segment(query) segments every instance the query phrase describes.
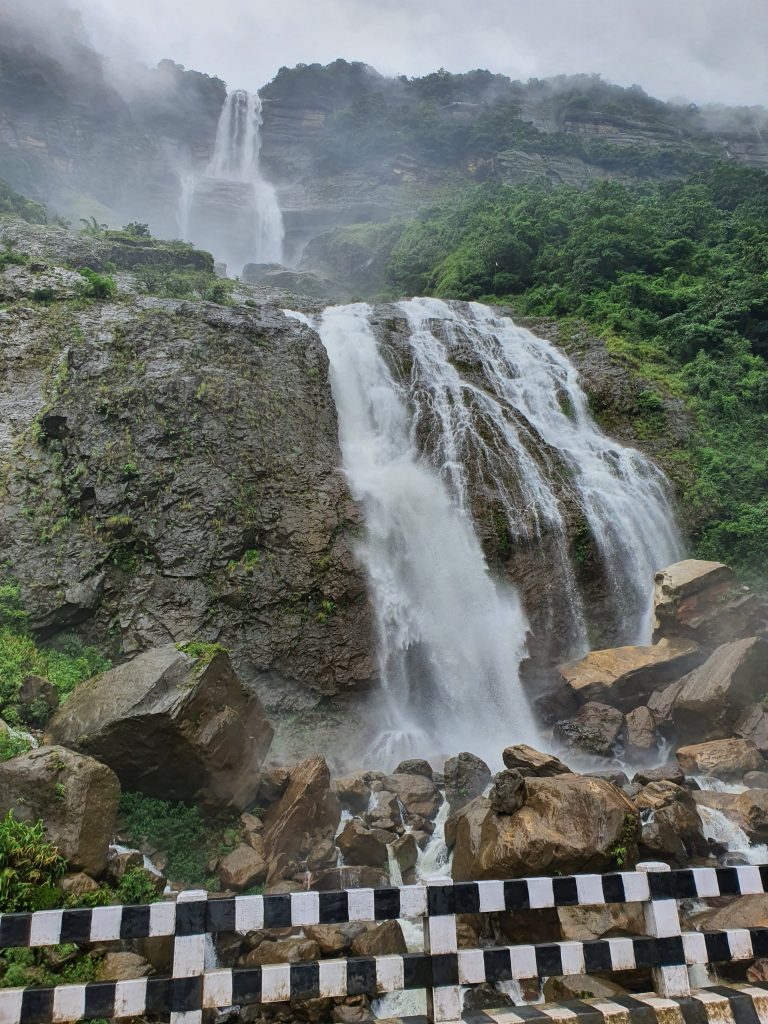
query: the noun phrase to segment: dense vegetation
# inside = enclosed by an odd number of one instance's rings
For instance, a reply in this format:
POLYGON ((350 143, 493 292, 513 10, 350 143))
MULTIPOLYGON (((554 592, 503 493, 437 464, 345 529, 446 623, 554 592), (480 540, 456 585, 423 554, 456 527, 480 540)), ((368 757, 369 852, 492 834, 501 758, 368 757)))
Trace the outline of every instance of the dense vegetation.
POLYGON ((17 216, 30 223, 43 224, 48 221, 47 211, 44 206, 20 194, 13 189, 4 181, 0 178, 0 215, 4 214, 17 216))
POLYGON ((768 176, 758 171, 722 165, 686 181, 629 187, 616 182, 600 182, 586 189, 482 185, 394 230, 390 224, 381 228, 391 248, 384 282, 391 292, 510 302, 522 313, 580 318, 611 339, 611 345, 644 373, 686 398, 699 426, 690 453, 684 504, 695 525, 695 547, 699 556, 725 559, 752 578, 766 577, 768 564, 768 257, 768 176))

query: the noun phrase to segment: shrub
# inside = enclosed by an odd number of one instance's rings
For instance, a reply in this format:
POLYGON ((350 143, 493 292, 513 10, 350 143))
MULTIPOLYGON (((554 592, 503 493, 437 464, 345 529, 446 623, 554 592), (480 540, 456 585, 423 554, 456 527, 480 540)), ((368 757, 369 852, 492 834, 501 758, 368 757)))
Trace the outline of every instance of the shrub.
POLYGON ((28 751, 31 747, 30 741, 22 735, 11 732, 0 734, 0 762, 4 762, 10 759, 28 751))
POLYGON ((122 797, 120 807, 122 828, 136 844, 146 842, 168 856, 167 875, 171 880, 193 884, 202 884, 206 877, 206 865, 209 855, 210 836, 200 808, 153 798, 137 793, 125 793, 122 797))
POLYGON ((84 279, 85 283, 82 288, 82 294, 84 297, 102 300, 109 299, 115 294, 117 287, 115 280, 109 275, 98 273, 89 268, 82 268, 78 271, 84 279))
POLYGON ((8 913, 51 909, 61 903, 62 895, 56 884, 57 880, 66 872, 66 862, 60 855, 56 847, 46 839, 42 822, 33 824, 17 820, 10 810, 0 824, 0 913, 8 913))

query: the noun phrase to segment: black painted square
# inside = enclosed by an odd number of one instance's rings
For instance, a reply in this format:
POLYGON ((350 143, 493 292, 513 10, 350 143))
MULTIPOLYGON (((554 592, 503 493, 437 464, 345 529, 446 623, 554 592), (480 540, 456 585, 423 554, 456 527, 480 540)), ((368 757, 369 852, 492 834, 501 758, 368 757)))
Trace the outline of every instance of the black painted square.
POLYGON ((602 971, 611 971, 613 968, 609 943, 602 940, 596 940, 594 941, 588 941, 583 944, 583 949, 586 973, 589 974, 602 971))
POLYGON ((75 910, 65 910, 62 915, 62 923, 60 941, 64 943, 85 943, 89 942, 92 917, 92 911, 88 909, 77 909, 75 910))
POLYGON ((540 977, 545 976, 563 976, 563 970, 561 952, 559 946, 555 944, 547 944, 535 946, 535 951, 537 967, 537 972, 540 977))
POLYGON ((319 914, 320 922, 324 924, 345 923, 349 921, 348 899, 346 891, 319 892, 319 914))
MULTIPOLYGON (((150 909, 149 905, 139 905, 135 906, 123 906, 120 929, 120 938, 125 939, 147 937, 149 933, 150 909)), ((177 922, 179 909, 182 904, 177 907, 177 922)))
POLYGON ((455 913, 479 913, 480 909, 480 902, 479 889, 477 883, 473 882, 463 882, 454 885, 455 902, 455 913))
POLYGON ((432 966, 433 986, 438 987, 454 985, 458 985, 459 981, 458 964, 458 955, 454 953, 452 954, 438 954, 432 956, 432 966))
POLYGON ((483 951, 483 955, 486 978, 486 982, 493 983, 512 980, 512 972, 510 950, 503 948, 496 949, 487 949, 483 951))
POLYGON ((251 969, 239 969, 233 971, 232 980, 232 1000, 234 1005, 244 1005, 261 1002, 262 990, 262 976, 260 967, 251 969))
POLYGON ((90 983, 85 986, 85 1006, 83 1017, 86 1020, 104 1019, 109 1020, 114 1016, 115 982, 110 983, 90 983))
POLYGON ((319 968, 318 963, 297 963, 290 966, 290 991, 292 999, 308 999, 320 997, 319 968))
POLYGON ((291 905, 290 896, 286 894, 277 895, 264 897, 264 927, 290 927, 292 923, 291 916, 291 905))
POLYGON ((505 907, 508 910, 521 909, 528 909, 530 906, 530 900, 528 886, 526 880, 506 880, 504 883, 504 895, 505 907))
POLYGON ((400 916, 400 893, 398 888, 383 888, 374 890, 374 914, 375 920, 397 920, 400 916))
POLYGON ((553 888, 555 903, 558 906, 569 906, 578 905, 579 902, 576 879, 573 877, 560 877, 553 879, 553 888))
POLYGON ((349 995, 365 994, 370 995, 376 994, 377 986, 375 958, 350 958, 347 962, 347 991, 349 995))
POLYGON ((236 904, 234 899, 210 899, 207 903, 206 925, 205 931, 211 933, 223 932, 236 930, 236 904))

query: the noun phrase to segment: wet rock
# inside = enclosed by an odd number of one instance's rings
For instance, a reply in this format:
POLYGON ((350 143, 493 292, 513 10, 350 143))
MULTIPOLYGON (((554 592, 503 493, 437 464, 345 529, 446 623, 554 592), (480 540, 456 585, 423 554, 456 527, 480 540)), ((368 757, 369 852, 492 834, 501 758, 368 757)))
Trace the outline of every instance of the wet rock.
POLYGON ((352 888, 380 888, 389 884, 389 876, 386 870, 370 866, 353 865, 326 869, 313 875, 311 881, 311 889, 318 891, 327 891, 352 888))
POLYGON ((446 796, 452 810, 455 811, 482 794, 491 781, 491 771, 482 759, 468 752, 462 752, 458 756, 447 760, 444 767, 446 796))
POLYGON ((711 775, 723 779, 741 778, 746 772, 762 770, 765 766, 765 761, 753 743, 746 740, 731 738, 711 741, 679 748, 676 754, 678 762, 686 775, 711 775))
POLYGON ((561 665, 558 670, 565 683, 581 703, 594 701, 628 711, 643 703, 650 694, 683 676, 705 658, 696 644, 686 640, 677 639, 672 641, 663 640, 657 645, 644 647, 630 646, 612 649, 592 651, 580 660, 561 665))
POLYGON ((58 707, 60 702, 59 694, 53 684, 46 679, 35 675, 28 675, 23 680, 18 692, 17 701, 19 708, 19 714, 23 722, 29 725, 39 727, 45 724, 58 707))
POLYGON ((635 773, 632 782, 643 785, 654 782, 668 781, 678 785, 683 785, 685 781, 685 776, 683 770, 677 762, 669 762, 668 764, 654 768, 644 768, 635 773))
POLYGON ((295 938, 289 938, 281 940, 263 942, 239 959, 239 967, 250 968, 272 964, 291 963, 296 963, 316 960, 320 958, 320 947, 316 942, 309 939, 295 938))
POLYGON ((555 978, 547 978, 543 986, 545 1001, 553 1001, 595 999, 609 1001, 617 995, 628 995, 628 990, 608 979, 600 978, 587 975, 567 975, 555 978))
POLYGON ((490 795, 491 805, 496 814, 513 814, 521 807, 525 799, 525 785, 523 775, 516 769, 506 769, 495 776, 490 795))
POLYGON ((755 636, 765 631, 767 617, 766 610, 749 588, 739 582, 731 569, 722 563, 693 560, 686 560, 673 564, 655 575, 654 611, 656 620, 654 642, 664 637, 689 639, 712 648, 737 638, 755 636))
POLYGON ((410 759, 402 762, 395 768, 394 774, 410 774, 421 775, 431 780, 433 779, 433 771, 431 766, 428 761, 421 759, 410 759))
POLYGON ((312 850, 308 856, 306 862, 307 867, 310 872, 317 872, 336 865, 337 861, 337 848, 332 839, 328 838, 320 841, 312 850))
POLYGON ((336 839, 336 844, 342 853, 346 864, 379 867, 386 867, 389 856, 387 846, 396 838, 393 834, 370 829, 358 818, 351 818, 336 839))
POLYGON ((708 847, 702 831, 701 821, 690 791, 669 781, 650 782, 635 796, 635 803, 640 813, 641 827, 641 855, 650 859, 663 859, 681 867, 686 865, 691 855, 708 853, 708 847))
POLYGON ((760 699, 768 690, 768 640, 752 637, 726 644, 716 649, 704 663, 686 676, 672 706, 672 715, 679 741, 685 742, 727 738, 732 735, 734 723, 745 709, 760 699))
POLYGON ((508 769, 518 769, 524 777, 551 777, 563 774, 570 773, 570 769, 558 758, 553 755, 540 752, 525 744, 520 744, 505 748, 503 752, 503 762, 508 769))
POLYGON ((361 771, 338 778, 333 781, 332 787, 343 807, 355 815, 367 811, 371 796, 371 773, 361 771))
POLYGON ((758 983, 763 984, 768 982, 768 959, 762 958, 756 960, 747 968, 746 977, 750 983, 758 983))
POLYGON ((413 833, 407 833, 393 842, 390 848, 392 854, 400 869, 402 875, 415 868, 418 858, 418 848, 417 841, 413 833))
POLYGON ((358 935, 354 940, 351 947, 352 956, 360 957, 381 956, 397 954, 402 955, 407 953, 407 947, 402 931, 398 922, 394 920, 384 922, 373 928, 358 935))
POLYGON ((263 847, 261 853, 251 845, 241 842, 232 852, 223 857, 218 866, 218 873, 223 887, 227 890, 241 891, 255 885, 263 884, 267 879, 268 865, 263 853, 263 847))
POLYGON ((750 771, 745 774, 743 778, 743 783, 747 788, 760 789, 768 789, 768 771, 750 771))
POLYGON ((370 1008, 362 1004, 352 1006, 343 1004, 333 1008, 331 1020, 333 1024, 368 1024, 376 1019, 370 1008))
POLYGON ((267 858, 270 864, 269 883, 302 869, 306 857, 320 841, 334 838, 341 816, 341 810, 337 796, 331 790, 329 769, 323 757, 315 756, 291 768, 289 785, 280 800, 270 808, 264 819, 264 841, 267 858))
POLYGON ((146 977, 154 973, 150 963, 143 957, 136 953, 125 951, 108 951, 98 964, 96 972, 96 980, 116 982, 146 977))
POLYGON ((620 789, 622 789, 629 785, 629 780, 624 771, 618 769, 612 770, 606 770, 585 772, 584 774, 591 778, 601 779, 608 782, 620 789))
POLYGON ((384 783, 386 790, 394 793, 405 809, 407 818, 420 817, 430 819, 434 817, 442 802, 443 798, 431 778, 421 774, 393 774, 385 778, 384 783))
POLYGON ((739 793, 727 793, 708 791, 698 791, 692 796, 697 804, 713 808, 719 811, 736 824, 746 833, 752 843, 764 844, 768 839, 768 789, 754 789, 739 793))
POLYGON ((0 764, 0 817, 12 810, 17 819, 33 821, 42 820, 48 837, 67 861, 71 870, 84 872, 98 878, 106 868, 109 845, 113 835, 120 794, 120 787, 117 777, 109 768, 95 760, 59 746, 42 746, 0 764))
POLYGON ((646 706, 640 706, 627 714, 625 721, 625 747, 627 755, 631 758, 650 758, 658 748, 659 738, 653 713, 646 706))
POLYGON ((488 803, 474 805, 471 814, 460 819, 456 833, 453 876, 455 880, 509 878, 530 875, 610 870, 615 864, 616 851, 620 849, 624 863, 631 865, 636 861, 639 827, 634 806, 622 792, 604 781, 574 774, 549 778, 526 779, 526 803, 513 815, 497 815, 488 803))
POLYGON ((768 753, 768 709, 761 703, 751 705, 745 709, 733 724, 732 731, 734 735, 752 742, 764 756, 768 753))
POLYGON ((582 706, 574 718, 559 722, 554 726, 553 737, 566 749, 606 757, 613 751, 622 729, 624 717, 621 711, 608 705, 595 702, 588 702, 582 706))
POLYGON ((144 864, 144 858, 142 853, 137 850, 130 850, 123 852, 117 852, 114 848, 110 848, 108 856, 107 867, 107 878, 111 885, 118 885, 127 872, 137 868, 143 868, 144 864))
POLYGON ((683 680, 678 680, 661 690, 654 693, 649 697, 647 705, 653 715, 658 727, 671 722, 674 704, 683 686, 683 680))
POLYGON ((290 768, 283 766, 272 766, 261 771, 256 798, 256 803, 263 807, 268 807, 275 803, 281 798, 288 786, 291 776, 290 768))
POLYGON ((323 956, 330 957, 337 957, 350 950, 353 942, 360 934, 368 929, 369 925, 365 923, 354 922, 350 923, 330 925, 305 926, 304 931, 307 938, 317 943, 323 956))
POLYGON ((272 730, 258 696, 236 675, 225 652, 216 653, 211 660, 191 657, 170 644, 151 650, 79 686, 48 724, 47 740, 65 745, 96 758, 113 769, 126 789, 166 799, 207 802, 244 809, 256 798, 260 768, 272 738, 272 730))

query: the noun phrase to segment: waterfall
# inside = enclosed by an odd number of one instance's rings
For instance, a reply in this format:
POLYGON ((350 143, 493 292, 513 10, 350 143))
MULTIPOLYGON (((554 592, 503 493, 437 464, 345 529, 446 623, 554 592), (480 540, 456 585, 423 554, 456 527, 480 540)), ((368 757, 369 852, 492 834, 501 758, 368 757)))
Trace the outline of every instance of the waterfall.
POLYGON ((235 90, 228 94, 220 115, 212 157, 203 175, 182 177, 178 220, 184 237, 211 252, 239 272, 245 262, 281 263, 284 232, 282 216, 275 188, 263 178, 260 165, 262 106, 259 94, 235 90))
POLYGON ((396 306, 401 318, 382 317, 383 339, 377 340, 372 307, 362 304, 327 308, 316 325, 329 357, 343 463, 351 491, 363 508, 367 533, 358 550, 367 572, 379 639, 379 663, 384 701, 379 759, 387 768, 400 757, 469 749, 495 762, 503 745, 523 741, 536 744, 538 735, 519 676, 530 626, 517 591, 527 580, 499 581, 491 577, 477 530, 484 505, 502 511, 504 529, 515 545, 526 549, 546 581, 541 603, 551 600, 556 627, 566 630, 579 650, 586 646, 584 610, 568 545, 568 525, 576 515, 590 532, 609 591, 608 607, 619 643, 649 642, 653 573, 683 555, 664 474, 643 455, 605 436, 593 421, 574 366, 555 347, 487 307, 413 298, 396 306))

